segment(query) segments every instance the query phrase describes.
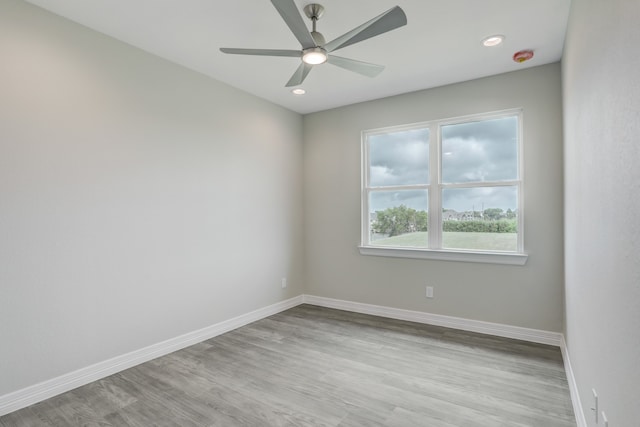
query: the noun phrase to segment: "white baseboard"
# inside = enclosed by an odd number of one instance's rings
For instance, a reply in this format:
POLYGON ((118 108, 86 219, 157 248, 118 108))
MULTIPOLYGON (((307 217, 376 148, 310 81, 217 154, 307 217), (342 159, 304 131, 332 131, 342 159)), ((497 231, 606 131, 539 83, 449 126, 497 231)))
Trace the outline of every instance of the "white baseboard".
POLYGON ((166 341, 110 359, 8 394, 0 396, 0 416, 23 408, 156 358, 198 343, 291 308, 304 303, 325 307, 390 318, 440 326, 557 346, 561 349, 565 365, 574 411, 576 415, 577 427, 587 427, 564 338, 560 333, 532 329, 441 315, 354 302, 308 295, 295 297, 166 341))
POLYGON ((308 295, 304 295, 304 303, 360 313, 445 327, 503 337, 523 340, 532 342, 557 346, 561 345, 562 334, 559 333, 500 324, 447 316, 367 304, 308 295))
POLYGON ((0 396, 0 416, 4 415, 74 389, 145 362, 201 342, 248 324, 304 303, 301 295, 204 328, 107 360, 8 394, 0 396))
POLYGON ((576 381, 572 368, 568 351, 564 336, 562 336, 560 348, 562 353, 566 375, 570 391, 570 394, 576 419, 577 427, 587 427, 585 416, 581 402, 576 381))

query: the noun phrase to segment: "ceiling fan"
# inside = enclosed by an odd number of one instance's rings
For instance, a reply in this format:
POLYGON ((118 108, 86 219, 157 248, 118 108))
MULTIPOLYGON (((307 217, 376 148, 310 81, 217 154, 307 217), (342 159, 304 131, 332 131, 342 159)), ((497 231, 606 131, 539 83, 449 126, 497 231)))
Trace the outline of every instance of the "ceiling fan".
POLYGON ((232 54, 287 57, 301 57, 302 63, 287 83, 286 87, 300 85, 306 78, 313 66, 327 62, 333 65, 373 78, 382 72, 384 66, 341 57, 333 55, 332 52, 406 25, 407 21, 404 11, 398 6, 392 8, 378 16, 333 40, 327 43, 323 35, 316 31, 316 24, 324 12, 324 6, 314 3, 304 6, 305 15, 312 21, 312 32, 308 30, 293 0, 270 0, 302 46, 302 50, 257 49, 219 48, 223 53, 232 54))

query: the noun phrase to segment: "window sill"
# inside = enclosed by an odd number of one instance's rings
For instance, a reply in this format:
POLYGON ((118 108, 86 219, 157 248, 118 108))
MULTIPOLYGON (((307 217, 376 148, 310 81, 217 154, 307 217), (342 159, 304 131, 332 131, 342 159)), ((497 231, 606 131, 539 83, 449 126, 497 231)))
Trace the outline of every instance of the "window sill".
POLYGON ((361 255, 403 258, 466 262, 485 263, 511 265, 521 266, 525 264, 528 258, 528 254, 514 253, 488 252, 458 251, 425 249, 376 247, 370 246, 358 246, 361 255))

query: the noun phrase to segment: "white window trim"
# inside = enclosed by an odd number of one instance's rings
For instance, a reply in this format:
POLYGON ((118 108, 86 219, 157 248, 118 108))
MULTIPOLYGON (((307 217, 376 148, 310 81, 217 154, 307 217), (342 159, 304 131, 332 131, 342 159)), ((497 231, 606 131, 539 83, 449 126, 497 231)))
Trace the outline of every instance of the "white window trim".
POLYGON ((479 252, 458 250, 434 249, 422 249, 398 247, 362 246, 358 247, 360 255, 416 259, 420 259, 444 261, 453 261, 483 263, 511 265, 524 265, 528 258, 528 254, 511 252, 479 252))
MULTIPOLYGON (((513 265, 525 265, 529 255, 524 251, 524 203, 523 180, 524 173, 523 114, 522 108, 492 112, 391 127, 362 131, 361 139, 361 243, 358 247, 361 255, 452 261, 487 263, 513 265), (368 136, 377 134, 402 131, 418 128, 429 128, 430 132, 430 166, 434 158, 437 159, 437 168, 430 167, 430 184, 401 186, 402 190, 415 189, 429 189, 429 230, 442 229, 441 195, 443 188, 502 186, 518 186, 518 234, 517 248, 515 252, 479 251, 441 248, 441 233, 429 233, 429 248, 385 247, 367 244, 370 233, 369 208, 369 193, 381 187, 366 187, 369 180, 369 151, 366 145, 368 136), (519 123, 518 158, 518 176, 516 180, 478 183, 442 184, 441 136, 441 126, 474 121, 479 121, 508 116, 517 114, 519 123)), ((385 190, 392 190, 396 187, 384 187, 385 190)))

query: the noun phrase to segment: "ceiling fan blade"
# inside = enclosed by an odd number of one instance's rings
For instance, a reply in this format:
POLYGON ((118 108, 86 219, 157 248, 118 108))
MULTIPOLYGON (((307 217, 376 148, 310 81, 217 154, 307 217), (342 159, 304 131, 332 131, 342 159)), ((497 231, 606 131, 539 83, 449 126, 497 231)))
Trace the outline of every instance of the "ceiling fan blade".
POLYGON ((269 56, 292 57, 301 57, 301 51, 297 50, 288 50, 266 49, 252 49, 230 48, 220 48, 221 52, 229 54, 254 55, 269 56))
POLYGON ((328 58, 327 62, 331 64, 345 69, 351 71, 370 77, 374 77, 380 74, 384 70, 385 66, 350 59, 332 55, 331 54, 328 58))
POLYGON ((315 42, 308 29, 293 0, 271 0, 272 3, 284 20, 304 49, 310 48, 316 46, 315 42))
POLYGON ((379 35, 397 28, 406 25, 407 21, 405 13, 399 6, 395 7, 337 38, 326 44, 324 47, 328 52, 331 52, 370 38, 379 35))
POLYGON ((311 70, 313 66, 309 64, 303 62, 296 71, 287 83, 285 87, 290 87, 300 85, 305 79, 311 70))

